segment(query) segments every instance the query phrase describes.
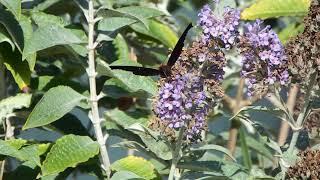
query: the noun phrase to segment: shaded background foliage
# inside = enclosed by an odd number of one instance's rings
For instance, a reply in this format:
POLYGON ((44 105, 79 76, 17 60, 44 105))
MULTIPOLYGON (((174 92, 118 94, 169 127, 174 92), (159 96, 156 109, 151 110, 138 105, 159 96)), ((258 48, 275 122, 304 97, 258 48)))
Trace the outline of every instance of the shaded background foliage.
MULTIPOLYGON (((103 172, 99 166, 98 146, 94 139, 94 132, 88 114, 90 108, 87 101, 89 85, 86 73, 87 61, 87 34, 88 26, 83 12, 87 12, 87 1, 79 0, 70 1, 54 0, 1 0, 0 17, 0 52, 1 56, 0 94, 2 99, 0 103, 0 118, 5 126, 2 130, 4 141, 0 141, 0 152, 2 160, 6 159, 4 177, 10 179, 22 178, 60 179, 70 178, 82 179, 103 179, 103 172), (42 110, 33 110, 43 96, 51 98, 42 110), (56 105, 58 110, 44 108, 54 104, 57 98, 63 106, 56 105), (14 134, 5 134, 8 130, 8 120, 14 129, 14 134), (65 146, 67 151, 54 151, 65 146), (21 93, 30 91, 33 96, 21 93), (72 156, 67 152, 75 152, 72 156)), ((212 1, 182 0, 173 1, 159 0, 96 0, 95 5, 99 10, 96 15, 103 18, 96 26, 97 48, 97 89, 101 96, 99 103, 100 111, 103 118, 103 130, 110 135, 107 144, 112 165, 113 179, 137 178, 150 179, 159 179, 167 176, 172 156, 170 146, 164 141, 158 139, 159 135, 146 129, 152 116, 152 101, 157 92, 157 77, 140 77, 128 72, 110 70, 107 65, 131 65, 149 67, 157 67, 166 61, 169 50, 173 48, 178 38, 189 22, 196 24, 199 9, 212 1)), ((184 180, 204 177, 240 179, 259 178, 269 178, 278 172, 272 170, 273 156, 280 148, 273 140, 277 139, 280 122, 279 117, 270 115, 271 102, 262 100, 255 103, 255 107, 243 107, 234 112, 222 100, 208 118, 209 127, 204 142, 185 153, 179 166, 187 170, 182 174, 184 180), (245 120, 240 129, 239 139, 233 155, 220 147, 227 145, 231 119, 238 115, 243 115, 245 120), (223 154, 233 156, 236 162, 225 160, 223 154)), ((260 0, 256 2, 241 0, 221 0, 222 6, 227 5, 244 9, 240 17, 243 21, 261 18, 275 30, 283 43, 303 30, 302 17, 307 14, 310 0, 260 0)), ((236 52, 227 54, 228 63, 223 87, 227 95, 234 97, 240 82, 241 58, 236 52)), ((194 41, 201 30, 193 29, 187 39, 187 43, 194 41)), ((281 95, 285 98, 289 88, 284 88, 281 95)), ((302 149, 310 145, 301 145, 302 149)), ((304 139, 298 142, 307 142, 304 139)))

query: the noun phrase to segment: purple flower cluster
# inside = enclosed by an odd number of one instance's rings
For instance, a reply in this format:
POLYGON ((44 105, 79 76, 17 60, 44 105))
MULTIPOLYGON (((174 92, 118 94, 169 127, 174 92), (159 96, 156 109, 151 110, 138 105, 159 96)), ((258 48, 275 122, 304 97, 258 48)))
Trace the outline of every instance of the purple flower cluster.
POLYGON ((222 18, 219 18, 215 15, 214 14, 209 5, 205 5, 201 10, 202 11, 198 14, 199 20, 198 19, 198 24, 203 30, 203 34, 202 39, 204 42, 208 42, 212 40, 212 39, 221 41, 226 49, 230 49, 235 42, 238 35, 238 29, 240 17, 240 11, 229 7, 225 7, 225 10, 223 14, 222 18))
POLYGON ((243 67, 241 73, 242 77, 246 78, 246 82, 248 86, 248 95, 251 97, 255 90, 259 89, 263 86, 271 85, 279 81, 281 85, 287 84, 289 77, 287 63, 287 57, 285 54, 284 48, 281 43, 276 33, 272 30, 270 26, 266 26, 265 28, 262 28, 262 21, 256 19, 256 22, 252 24, 247 24, 246 27, 247 31, 245 33, 240 39, 239 48, 243 57, 242 61, 243 67))
POLYGON ((171 128, 178 129, 184 126, 187 127, 186 138, 190 141, 197 137, 204 128, 206 124, 205 119, 208 113, 209 107, 207 102, 208 98, 203 90, 203 79, 199 77, 194 76, 189 73, 183 75, 176 75, 175 77, 164 83, 164 85, 160 87, 159 94, 159 98, 155 106, 155 114, 171 128))

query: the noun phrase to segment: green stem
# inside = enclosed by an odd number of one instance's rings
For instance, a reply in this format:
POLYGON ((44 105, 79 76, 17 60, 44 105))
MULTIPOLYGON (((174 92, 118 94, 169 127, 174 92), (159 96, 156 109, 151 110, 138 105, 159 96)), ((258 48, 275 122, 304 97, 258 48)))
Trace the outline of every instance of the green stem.
POLYGON ((96 86, 96 75, 97 73, 95 67, 95 43, 94 36, 95 16, 94 17, 95 10, 93 6, 93 0, 89 0, 88 21, 88 64, 89 66, 87 72, 89 77, 90 93, 91 115, 92 115, 91 120, 93 124, 94 128, 95 135, 99 144, 100 148, 100 158, 101 164, 107 175, 109 178, 110 172, 110 163, 104 137, 101 126, 101 122, 99 114, 98 101, 96 86))
POLYGON ((176 168, 181 156, 180 157, 180 152, 183 140, 183 136, 185 129, 185 127, 182 127, 179 131, 179 133, 175 148, 174 149, 172 155, 173 157, 171 166, 168 180, 173 180, 176 170, 176 168))
MULTIPOLYGON (((310 84, 308 86, 304 100, 303 108, 299 115, 295 124, 296 127, 301 127, 303 125, 304 119, 305 119, 308 108, 310 102, 310 98, 311 92, 316 80, 317 75, 316 74, 312 74, 311 77, 310 84)), ((293 153, 298 137, 300 131, 298 130, 299 131, 294 131, 293 134, 288 150, 288 153, 293 153)))

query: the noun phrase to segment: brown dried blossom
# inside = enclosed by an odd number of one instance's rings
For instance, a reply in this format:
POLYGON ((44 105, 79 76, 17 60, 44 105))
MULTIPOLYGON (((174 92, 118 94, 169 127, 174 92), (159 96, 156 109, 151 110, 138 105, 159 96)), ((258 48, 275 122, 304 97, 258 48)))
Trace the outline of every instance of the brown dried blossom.
POLYGON ((310 10, 308 16, 304 18, 304 22, 305 26, 304 32, 288 42, 286 46, 286 51, 288 56, 289 66, 290 71, 292 75, 292 81, 305 85, 307 84, 310 78, 311 74, 316 73, 318 74, 318 84, 320 81, 320 77, 319 79, 320 73, 320 7, 319 2, 313 1, 310 7, 310 10))
POLYGON ((291 180, 298 179, 303 179, 318 180, 320 176, 320 150, 305 150, 307 151, 303 151, 298 154, 299 158, 299 159, 296 164, 288 169, 287 174, 287 178, 291 180))

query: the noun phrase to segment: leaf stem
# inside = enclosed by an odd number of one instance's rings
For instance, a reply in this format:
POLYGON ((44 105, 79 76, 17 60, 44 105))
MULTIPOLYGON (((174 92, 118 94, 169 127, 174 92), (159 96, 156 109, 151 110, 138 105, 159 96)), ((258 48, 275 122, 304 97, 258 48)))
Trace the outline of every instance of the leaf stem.
MULTIPOLYGON (((241 124, 239 124, 238 120, 235 119, 231 121, 231 125, 229 129, 229 135, 228 142, 227 146, 231 153, 234 155, 236 147, 238 131, 239 127, 240 129, 241 124)), ((241 102, 242 104, 243 98, 243 91, 245 83, 244 79, 242 78, 241 77, 237 91, 237 93, 231 108, 233 114, 236 114, 242 107, 241 102)))
MULTIPOLYGON (((316 78, 317 76, 315 72, 311 77, 310 83, 307 88, 306 90, 306 94, 304 100, 303 108, 298 117, 296 123, 295 121, 295 125, 296 127, 300 127, 302 126, 305 119, 308 108, 310 101, 311 92, 314 85, 316 81, 316 78)), ((288 154, 293 153, 298 137, 300 131, 298 130, 299 131, 294 131, 292 137, 288 150, 288 154)))
POLYGON ((178 138, 174 149, 172 155, 173 157, 171 166, 168 180, 173 180, 174 176, 176 172, 177 165, 179 161, 181 156, 180 157, 180 152, 182 144, 183 136, 185 129, 185 127, 181 127, 183 128, 180 128, 178 138))
MULTIPOLYGON (((298 95, 299 89, 298 85, 294 85, 290 88, 288 96, 287 103, 286 102, 290 114, 293 114, 294 107, 296 103, 297 93, 298 95)), ((286 121, 282 121, 281 126, 279 132, 278 139, 278 143, 280 146, 284 145, 285 142, 287 138, 289 131, 290 126, 288 122, 286 121)))
POLYGON ((92 123, 93 123, 95 135, 99 144, 100 148, 100 160, 103 167, 108 177, 110 173, 109 169, 110 165, 110 162, 107 150, 103 133, 102 133, 100 117, 99 118, 98 102, 96 86, 96 79, 95 58, 95 53, 94 30, 94 26, 96 22, 95 19, 94 15, 95 11, 93 5, 93 0, 89 0, 88 19, 88 64, 89 66, 87 72, 89 77, 90 91, 90 95, 91 113, 92 117, 91 118, 92 123))

